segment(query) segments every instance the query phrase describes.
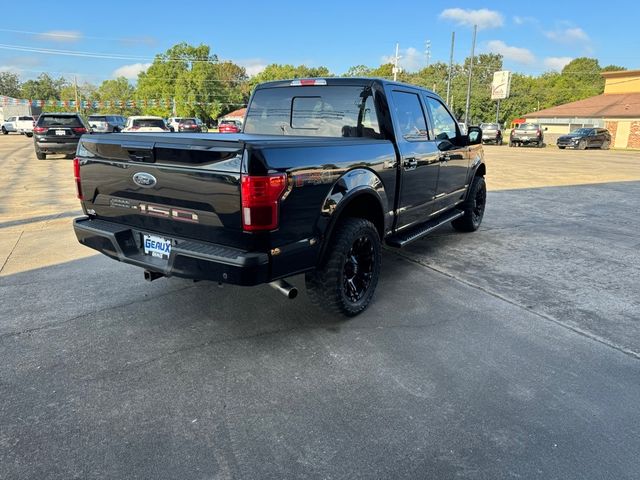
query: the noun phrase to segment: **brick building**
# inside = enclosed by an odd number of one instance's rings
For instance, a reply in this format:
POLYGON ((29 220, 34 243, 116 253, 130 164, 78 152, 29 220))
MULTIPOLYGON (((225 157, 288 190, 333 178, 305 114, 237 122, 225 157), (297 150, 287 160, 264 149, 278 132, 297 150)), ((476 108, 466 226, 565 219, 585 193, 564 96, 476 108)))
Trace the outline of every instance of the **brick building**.
POLYGON ((578 101, 530 113, 524 116, 529 122, 539 123, 548 129, 549 134, 564 134, 576 128, 585 127, 600 127, 607 128, 612 136, 612 147, 640 149, 640 70, 604 72, 605 86, 603 94, 578 101))

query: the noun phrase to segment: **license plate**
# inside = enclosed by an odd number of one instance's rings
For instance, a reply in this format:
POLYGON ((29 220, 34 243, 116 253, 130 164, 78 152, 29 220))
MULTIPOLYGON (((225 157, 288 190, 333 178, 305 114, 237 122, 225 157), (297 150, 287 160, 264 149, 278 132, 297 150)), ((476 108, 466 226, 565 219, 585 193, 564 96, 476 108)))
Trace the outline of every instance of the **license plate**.
POLYGON ((528 141, 530 138, 531 137, 525 136, 521 137, 522 140, 528 141))
POLYGON ((171 240, 163 237, 152 235, 147 234, 143 234, 143 248, 145 254, 160 258, 168 258, 170 254, 171 250, 171 240))
POLYGON ((63 136, 66 135, 66 131, 64 130, 57 130, 56 129, 55 134, 59 136, 63 136))

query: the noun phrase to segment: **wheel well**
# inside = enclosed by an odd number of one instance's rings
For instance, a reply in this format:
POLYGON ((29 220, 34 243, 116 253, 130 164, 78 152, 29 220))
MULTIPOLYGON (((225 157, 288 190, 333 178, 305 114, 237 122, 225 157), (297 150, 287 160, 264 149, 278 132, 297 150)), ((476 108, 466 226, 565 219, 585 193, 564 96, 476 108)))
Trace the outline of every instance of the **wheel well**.
POLYGON ((339 218, 350 217, 363 218, 371 221, 378 231, 381 239, 384 237, 384 215, 379 201, 373 194, 360 194, 349 202, 342 210, 339 215, 339 218))
POLYGON ((484 163, 482 163, 478 168, 475 173, 475 176, 485 176, 486 174, 486 167, 484 163))

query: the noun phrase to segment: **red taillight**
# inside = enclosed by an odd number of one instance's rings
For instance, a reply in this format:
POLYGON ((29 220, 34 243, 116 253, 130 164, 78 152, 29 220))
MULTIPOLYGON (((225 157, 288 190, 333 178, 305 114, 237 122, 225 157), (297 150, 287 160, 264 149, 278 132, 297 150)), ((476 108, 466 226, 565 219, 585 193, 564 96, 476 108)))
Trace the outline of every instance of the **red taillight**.
POLYGON ((538 129, 536 132, 536 135, 539 136, 541 135, 541 130, 538 129))
POLYGON ((49 129, 46 127, 34 127, 33 131, 35 132, 33 133, 37 133, 39 134, 44 133, 49 129))
POLYGON ((73 161, 74 174, 75 184, 76 182, 77 197, 78 199, 83 200, 82 189, 81 191, 80 170, 80 163, 79 158, 75 157, 73 161))
POLYGON ((83 134, 87 132, 87 129, 83 127, 72 127, 73 132, 81 134, 83 134))
POLYGON ((241 178, 241 198, 243 229, 246 231, 273 230, 278 227, 279 219, 279 201, 287 186, 287 174, 276 174, 265 176, 255 176, 243 175, 241 178))

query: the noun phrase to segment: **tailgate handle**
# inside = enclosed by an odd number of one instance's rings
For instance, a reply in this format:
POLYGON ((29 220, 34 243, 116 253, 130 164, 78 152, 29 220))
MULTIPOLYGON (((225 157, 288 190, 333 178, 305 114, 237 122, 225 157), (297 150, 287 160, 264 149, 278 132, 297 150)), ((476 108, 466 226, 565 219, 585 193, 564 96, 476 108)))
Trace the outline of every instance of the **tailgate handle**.
POLYGON ((124 144, 123 143, 122 148, 127 151, 129 156, 130 160, 138 162, 142 162, 151 163, 155 162, 153 144, 132 144, 128 145, 124 144))

